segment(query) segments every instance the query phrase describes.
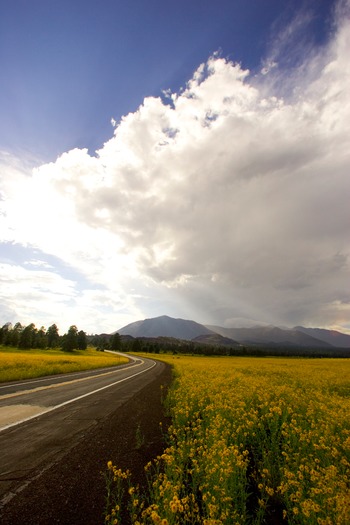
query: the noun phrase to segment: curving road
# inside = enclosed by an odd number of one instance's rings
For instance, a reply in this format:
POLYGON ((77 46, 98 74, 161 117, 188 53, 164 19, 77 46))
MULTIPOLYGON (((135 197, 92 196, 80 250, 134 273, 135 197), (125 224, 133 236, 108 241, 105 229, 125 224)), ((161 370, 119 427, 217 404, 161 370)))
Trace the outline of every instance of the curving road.
POLYGON ((40 379, 0 384, 0 505, 4 505, 44 471, 58 461, 83 438, 88 429, 108 417, 160 374, 164 368, 164 364, 149 359, 129 357, 129 364, 111 368, 49 377, 40 379))

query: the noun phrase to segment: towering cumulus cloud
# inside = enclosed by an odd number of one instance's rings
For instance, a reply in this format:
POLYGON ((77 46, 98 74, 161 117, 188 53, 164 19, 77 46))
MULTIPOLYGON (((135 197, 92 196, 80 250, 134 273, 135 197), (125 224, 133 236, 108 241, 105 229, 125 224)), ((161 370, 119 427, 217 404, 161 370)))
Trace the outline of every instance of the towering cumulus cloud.
MULTIPOLYGON (((130 299, 130 290, 142 285, 154 303, 156 294, 166 302, 171 298, 184 308, 183 312, 206 320, 230 324, 230 319, 239 316, 288 325, 305 324, 345 329, 350 310, 349 271, 350 228, 349 211, 350 181, 350 24, 345 9, 328 46, 309 55, 293 69, 282 70, 275 51, 258 74, 253 74, 238 65, 215 54, 197 68, 192 78, 179 93, 166 93, 160 98, 146 98, 136 112, 129 114, 116 124, 113 137, 92 157, 87 150, 73 150, 63 154, 54 162, 35 169, 30 177, 17 174, 4 188, 4 240, 30 244, 62 259, 80 271, 88 281, 97 283, 111 295, 130 299)), ((132 304, 146 312, 142 298, 135 293, 132 304)))

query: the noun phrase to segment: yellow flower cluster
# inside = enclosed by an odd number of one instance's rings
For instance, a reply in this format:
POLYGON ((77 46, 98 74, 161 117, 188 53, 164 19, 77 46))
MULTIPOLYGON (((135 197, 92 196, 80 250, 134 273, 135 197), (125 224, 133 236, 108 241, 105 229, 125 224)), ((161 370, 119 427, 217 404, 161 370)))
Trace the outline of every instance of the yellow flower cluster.
POLYGON ((167 401, 172 417, 172 425, 169 431, 169 446, 147 471, 152 478, 149 504, 135 512, 134 524, 193 525, 259 525, 273 520, 294 525, 348 525, 350 521, 350 362, 344 359, 231 358, 204 358, 182 356, 176 359, 166 358, 175 365, 176 381, 167 401))

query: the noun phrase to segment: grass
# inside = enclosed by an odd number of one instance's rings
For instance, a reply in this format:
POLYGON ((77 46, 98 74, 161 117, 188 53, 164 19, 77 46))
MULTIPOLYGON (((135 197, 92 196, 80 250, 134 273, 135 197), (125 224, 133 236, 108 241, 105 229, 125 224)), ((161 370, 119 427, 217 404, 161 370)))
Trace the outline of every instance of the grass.
MULTIPOLYGON (((176 378, 166 402, 173 421, 168 434, 168 446, 162 455, 146 466, 149 480, 149 492, 143 493, 133 486, 129 474, 124 476, 110 461, 108 468, 110 493, 114 482, 119 489, 121 482, 126 483, 125 493, 129 494, 130 522, 135 525, 157 524, 166 525, 308 525, 349 525, 350 519, 350 360, 342 359, 234 358, 170 357, 164 356, 164 360, 173 365, 176 378)), ((105 524, 119 523, 123 512, 122 502, 117 499, 106 510, 105 524)))
POLYGON ((76 351, 68 353, 64 353, 60 349, 32 350, 20 351, 16 348, 2 346, 0 349, 0 382, 15 381, 71 372, 107 367, 119 365, 127 362, 126 358, 116 355, 99 352, 92 348, 82 351, 76 351))

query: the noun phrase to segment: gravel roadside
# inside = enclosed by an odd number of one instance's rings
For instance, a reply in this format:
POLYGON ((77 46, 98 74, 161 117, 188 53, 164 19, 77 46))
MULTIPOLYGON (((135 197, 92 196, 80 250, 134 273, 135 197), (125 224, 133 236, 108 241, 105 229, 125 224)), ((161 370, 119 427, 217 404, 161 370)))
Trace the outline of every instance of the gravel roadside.
POLYGON ((106 493, 104 474, 109 460, 122 469, 131 471, 133 483, 144 483, 144 466, 166 448, 160 422, 165 430, 170 422, 165 414, 162 399, 172 379, 171 367, 167 366, 157 378, 121 407, 109 418, 101 421, 61 461, 46 471, 15 497, 2 509, 0 516, 1 525, 103 525, 103 516, 106 493), (140 432, 144 439, 141 447, 137 440, 137 436, 140 432))

